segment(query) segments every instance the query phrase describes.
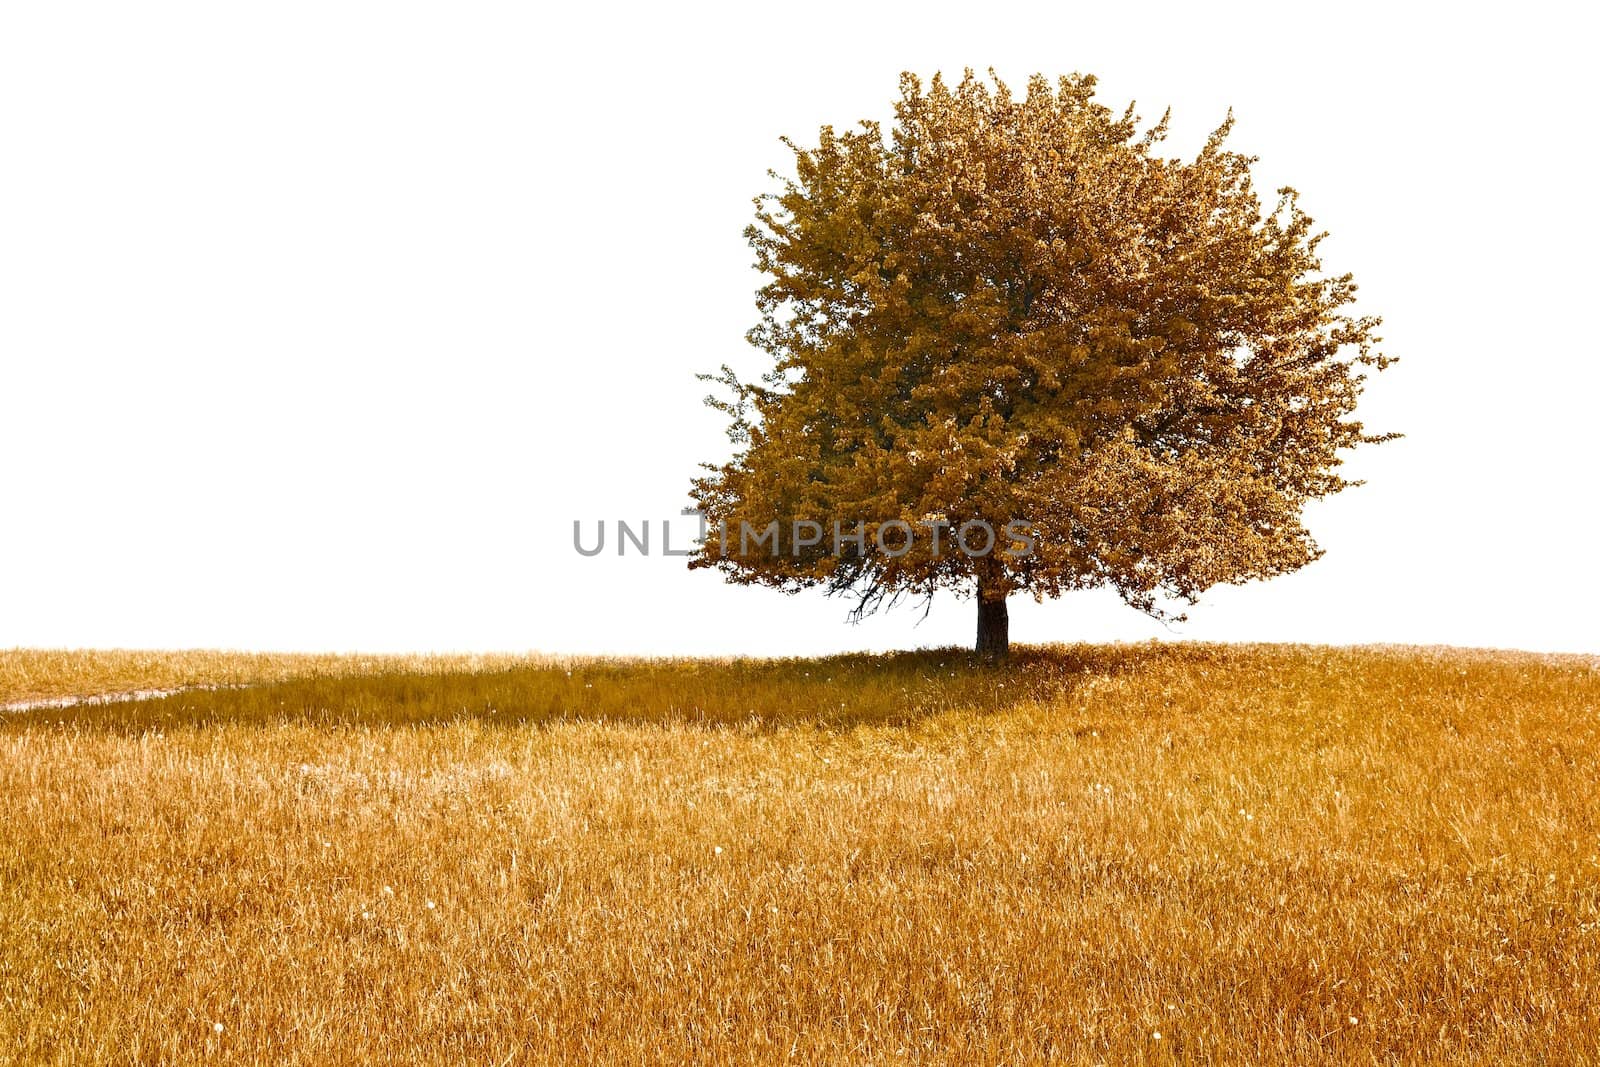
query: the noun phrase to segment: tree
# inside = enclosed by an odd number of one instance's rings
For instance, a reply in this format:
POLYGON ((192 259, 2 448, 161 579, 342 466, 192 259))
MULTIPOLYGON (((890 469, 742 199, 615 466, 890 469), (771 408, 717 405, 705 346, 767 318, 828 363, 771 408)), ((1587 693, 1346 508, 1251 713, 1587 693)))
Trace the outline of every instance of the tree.
POLYGON ((726 365, 713 377, 731 392, 707 401, 730 415, 738 454, 694 482, 692 494, 712 528, 690 566, 719 568, 733 581, 855 595, 854 615, 947 586, 978 600, 977 651, 1002 656, 1009 648, 1006 596, 1056 597, 1069 590, 1108 585, 1133 607, 1164 618, 1164 600, 1194 601, 1207 587, 1290 573, 1322 554, 1301 522, 1302 505, 1356 484, 1337 475, 1344 449, 1385 440, 1352 418, 1367 367, 1383 368, 1374 318, 1348 312, 1357 290, 1351 276, 1322 273, 1318 234, 1289 187, 1265 213, 1250 180, 1255 159, 1225 148, 1232 113, 1192 161, 1159 157, 1168 118, 1141 133, 1132 105, 1119 116, 1094 100, 1094 77, 1031 78, 1022 100, 992 73, 986 82, 969 71, 956 87, 903 74, 890 137, 874 121, 842 134, 825 125, 815 148, 790 147, 796 174, 762 197, 746 234, 766 281, 756 296, 760 319, 747 338, 775 361, 759 383, 741 381, 726 365), (974 522, 1005 532, 987 555, 950 550, 951 534, 974 522))

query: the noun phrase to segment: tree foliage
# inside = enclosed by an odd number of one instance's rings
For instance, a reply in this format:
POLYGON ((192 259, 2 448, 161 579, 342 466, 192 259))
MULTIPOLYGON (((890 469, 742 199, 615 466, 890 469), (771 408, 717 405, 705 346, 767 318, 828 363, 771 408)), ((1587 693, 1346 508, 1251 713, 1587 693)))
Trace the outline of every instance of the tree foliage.
POLYGON ((854 594, 861 612, 902 596, 951 587, 995 600, 1017 591, 1050 598, 1069 590, 1108 585, 1137 608, 1160 616, 1165 600, 1193 601, 1205 588, 1292 572, 1321 554, 1301 520, 1302 505, 1352 485, 1338 474, 1343 450, 1383 439, 1352 418, 1367 366, 1382 368, 1375 318, 1350 312, 1357 288, 1350 274, 1323 273, 1317 231, 1288 187, 1267 212, 1251 183, 1252 158, 1226 148, 1232 114, 1192 160, 1160 156, 1168 120, 1142 131, 1131 106, 1119 115, 1095 101, 1093 77, 1031 78, 1021 99, 996 77, 979 79, 969 70, 957 86, 903 74, 891 131, 871 121, 843 134, 826 125, 811 148, 786 139, 795 173, 762 197, 746 234, 764 278, 749 339, 774 361, 759 384, 722 371, 729 396, 708 401, 730 414, 737 455, 695 481, 692 494, 712 524, 789 527, 795 521, 891 524, 1031 522, 1037 540, 1028 554, 938 552, 925 535, 889 553, 875 543, 753 549, 708 537, 693 565, 719 568, 735 581, 854 594))

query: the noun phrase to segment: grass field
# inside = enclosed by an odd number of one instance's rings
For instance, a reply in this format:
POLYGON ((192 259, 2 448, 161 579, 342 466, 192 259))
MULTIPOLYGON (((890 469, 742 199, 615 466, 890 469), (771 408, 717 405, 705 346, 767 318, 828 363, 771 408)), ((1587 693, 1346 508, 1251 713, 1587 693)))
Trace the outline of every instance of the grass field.
POLYGON ((0 652, 0 703, 129 689, 245 684, 136 702, 5 713, 0 731, 0 1063, 1137 1063, 1141 1062, 1576 1063, 1600 1061, 1600 665, 1593 659, 1409 649, 1154 645, 1021 649, 1006 668, 981 668, 957 651, 783 662, 479 660, 0 652))
POLYGON ((550 657, 498 655, 374 655, 356 656, 189 651, 185 652, 0 650, 0 707, 70 698, 206 687, 236 687, 323 676, 342 677, 380 673, 423 674, 469 670, 495 670, 553 662, 550 657))

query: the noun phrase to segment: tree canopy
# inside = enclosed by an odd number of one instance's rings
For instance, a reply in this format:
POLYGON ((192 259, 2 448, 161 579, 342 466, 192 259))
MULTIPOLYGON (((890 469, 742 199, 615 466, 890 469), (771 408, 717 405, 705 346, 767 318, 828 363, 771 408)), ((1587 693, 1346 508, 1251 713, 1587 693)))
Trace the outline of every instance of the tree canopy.
POLYGON ((892 129, 870 121, 844 133, 823 125, 814 147, 790 142, 795 172, 759 198, 746 235, 765 280, 756 297, 760 320, 747 337, 774 361, 760 382, 743 382, 726 366, 715 378, 730 391, 708 401, 730 414, 737 454, 693 482, 693 496, 709 523, 734 535, 707 537, 691 565, 718 568, 734 581, 854 595, 858 612, 945 587, 975 594, 989 617, 988 651, 1004 651, 1004 598, 1019 591, 1040 598, 1106 585, 1134 607, 1159 616, 1168 600, 1192 602, 1208 587, 1289 573, 1321 555, 1300 517, 1305 503, 1353 485, 1338 474, 1342 451, 1393 436, 1368 433, 1353 416, 1367 366, 1381 368, 1375 317, 1353 314, 1354 279, 1322 271, 1319 234, 1289 187, 1265 210, 1250 178, 1255 158, 1226 148, 1232 114, 1188 161, 1160 156, 1168 119, 1142 130, 1131 105, 1119 115, 1095 100, 1093 76, 1032 77, 1020 99, 1000 79, 968 72, 957 85, 902 74, 892 129), (1028 545, 1003 532, 989 554, 950 551, 931 531, 1026 523, 1028 545), (808 523, 866 527, 865 539, 810 538, 808 523), (753 545, 737 531, 776 524, 780 536, 753 545))

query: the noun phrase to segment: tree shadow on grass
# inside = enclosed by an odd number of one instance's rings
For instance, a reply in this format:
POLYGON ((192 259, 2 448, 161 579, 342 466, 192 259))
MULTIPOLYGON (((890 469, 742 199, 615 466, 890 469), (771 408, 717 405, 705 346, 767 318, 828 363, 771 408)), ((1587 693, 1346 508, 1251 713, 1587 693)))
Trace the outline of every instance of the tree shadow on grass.
POLYGON ((966 650, 942 649, 872 655, 856 654, 810 659, 678 659, 592 660, 487 671, 401 672, 354 676, 314 676, 242 688, 188 691, 157 698, 28 710, 0 717, 0 730, 55 728, 130 734, 172 728, 291 724, 331 728, 371 728, 444 724, 468 720, 501 725, 533 725, 577 721, 629 724, 680 724, 770 729, 801 725, 840 730, 862 725, 902 725, 950 711, 994 713, 1025 703, 1057 700, 1089 678, 1128 671, 1152 656, 1172 655, 1173 646, 1083 646, 1020 647, 1005 664, 988 665, 966 650))

